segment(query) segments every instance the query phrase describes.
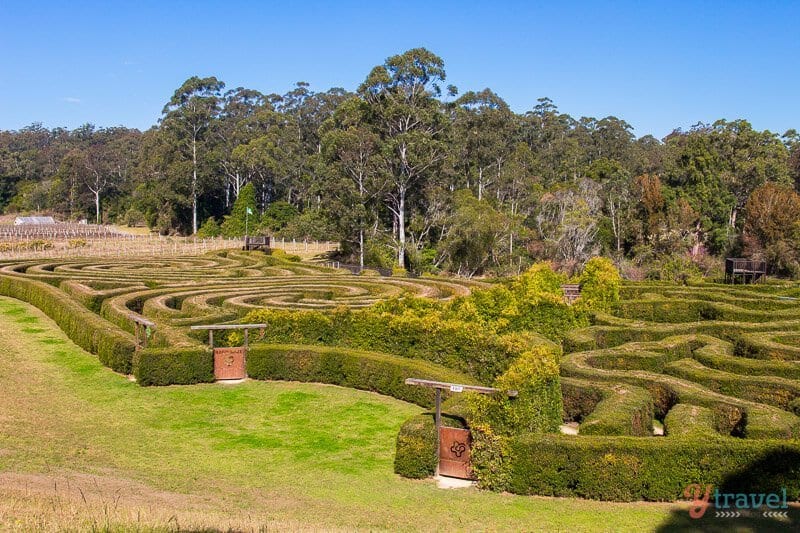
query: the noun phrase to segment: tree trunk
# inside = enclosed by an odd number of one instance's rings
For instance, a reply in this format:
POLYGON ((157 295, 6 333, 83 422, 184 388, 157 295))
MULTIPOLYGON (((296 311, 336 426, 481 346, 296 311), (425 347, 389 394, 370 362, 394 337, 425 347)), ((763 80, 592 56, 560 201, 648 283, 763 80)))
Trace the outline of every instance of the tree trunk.
POLYGON ((197 195, 197 159, 196 138, 193 138, 192 145, 193 172, 192 183, 192 230, 193 235, 197 233, 198 229, 197 195))
POLYGON ((362 225, 359 230, 359 265, 363 270, 364 264, 364 230, 362 225))
POLYGON ((403 186, 399 191, 398 214, 398 239, 399 243, 398 250, 398 266, 402 268, 404 265, 404 260, 406 240, 405 227, 405 198, 406 192, 403 186))
POLYGON ((98 189, 94 194, 95 198, 96 216, 96 224, 100 225, 100 219, 101 221, 100 214, 100 192, 98 189))

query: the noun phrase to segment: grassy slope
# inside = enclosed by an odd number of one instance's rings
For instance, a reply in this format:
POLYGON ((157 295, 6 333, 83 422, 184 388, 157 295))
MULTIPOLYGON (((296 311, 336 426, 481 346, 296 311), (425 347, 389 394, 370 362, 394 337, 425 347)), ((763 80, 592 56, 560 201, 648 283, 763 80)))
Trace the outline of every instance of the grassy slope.
POLYGON ((250 529, 262 527, 301 529, 309 528, 550 530, 645 530, 657 527, 675 507, 658 504, 615 504, 577 500, 522 497, 469 490, 442 491, 431 481, 409 481, 392 474, 394 440, 401 421, 420 410, 415 406, 369 393, 313 384, 247 382, 238 386, 212 385, 144 389, 102 367, 95 358, 73 345, 43 313, 20 302, 0 297, 0 524, 20 529, 194 527, 250 529))

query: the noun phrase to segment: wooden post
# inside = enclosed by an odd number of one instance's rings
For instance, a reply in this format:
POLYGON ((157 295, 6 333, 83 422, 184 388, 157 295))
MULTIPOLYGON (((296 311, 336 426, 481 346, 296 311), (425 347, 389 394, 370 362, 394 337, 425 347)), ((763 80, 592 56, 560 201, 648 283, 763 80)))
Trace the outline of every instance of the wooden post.
POLYGON ((246 329, 244 331, 244 343, 245 353, 247 352, 249 345, 249 331, 250 330, 246 329))
POLYGON ((437 463, 435 475, 439 476, 439 462, 438 458, 440 453, 440 439, 441 417, 441 389, 436 387, 435 392, 435 430, 436 436, 435 443, 436 443, 435 447, 437 459, 437 463))
POLYGON ((209 330, 209 345, 212 350, 213 350, 214 346, 214 330, 209 330))

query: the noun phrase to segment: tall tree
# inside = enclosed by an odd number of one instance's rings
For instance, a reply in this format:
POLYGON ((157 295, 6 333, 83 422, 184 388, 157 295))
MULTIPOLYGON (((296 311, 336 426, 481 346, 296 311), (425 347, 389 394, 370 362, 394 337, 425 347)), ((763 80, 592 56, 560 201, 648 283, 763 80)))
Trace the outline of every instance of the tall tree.
POLYGON ((372 204, 377 197, 385 192, 386 180, 386 172, 380 154, 380 140, 377 134, 369 128, 366 121, 368 108, 365 102, 358 98, 351 98, 340 105, 331 119, 325 122, 321 128, 323 155, 337 172, 338 179, 330 182, 329 193, 338 200, 337 206, 342 210, 337 218, 340 222, 340 226, 349 222, 344 214, 350 213, 357 229, 359 264, 364 267, 365 245, 365 234, 368 228, 377 218, 377 214, 372 204))
MULTIPOLYGON (((440 83, 444 81, 446 76, 442 59, 424 48, 416 48, 399 55, 388 58, 384 64, 374 68, 359 89, 359 93, 369 106, 372 123, 382 142, 382 153, 390 172, 392 186, 387 198, 387 204, 395 218, 397 242, 397 263, 403 267, 406 249, 406 234, 410 196, 422 193, 425 181, 445 159, 447 146, 443 141, 448 124, 437 97, 441 95, 440 83)), ((455 94, 455 88, 449 87, 451 94, 455 94)))
POLYGON ((513 115, 505 102, 488 88, 476 93, 471 91, 464 94, 454 103, 456 108, 453 134, 458 154, 457 163, 464 173, 468 184, 475 183, 478 200, 482 200, 486 188, 498 180, 502 171, 502 167, 513 147, 512 137, 514 130, 513 115))
POLYGON ((196 234, 198 227, 198 197, 201 192, 201 185, 198 173, 200 152, 208 130, 213 120, 219 112, 219 107, 221 92, 226 85, 215 77, 200 78, 195 76, 186 80, 182 86, 176 90, 169 102, 163 107, 161 123, 164 128, 174 133, 176 142, 187 151, 191 161, 191 169, 190 190, 192 210, 192 233, 196 234))

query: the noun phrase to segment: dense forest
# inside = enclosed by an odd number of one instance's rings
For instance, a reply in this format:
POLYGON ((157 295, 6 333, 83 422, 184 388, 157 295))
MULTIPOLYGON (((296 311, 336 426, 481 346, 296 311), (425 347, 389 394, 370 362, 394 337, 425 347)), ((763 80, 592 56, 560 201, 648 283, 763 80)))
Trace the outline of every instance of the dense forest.
POLYGON ((420 272, 445 270, 464 275, 517 272, 537 259, 549 259, 570 271, 598 252, 613 257, 628 278, 668 278, 716 272, 720 257, 735 255, 764 257, 774 273, 800 277, 800 135, 794 129, 782 134, 756 130, 745 120, 724 120, 676 130, 661 140, 648 135, 636 139, 629 124, 618 118, 573 117, 560 111, 552 100, 541 97, 531 110, 518 115, 491 89, 461 93, 446 83, 444 61, 426 49, 413 49, 374 67, 354 93, 338 88, 318 93, 302 82, 282 96, 245 88, 229 89, 215 77, 188 79, 167 101, 157 125, 145 132, 122 127, 96 128, 90 123, 73 130, 32 125, 17 131, 0 131, 0 211, 7 213, 52 213, 61 219, 148 226, 163 234, 242 235, 246 216, 250 230, 283 237, 340 240, 347 259, 369 265, 402 267, 420 272))

